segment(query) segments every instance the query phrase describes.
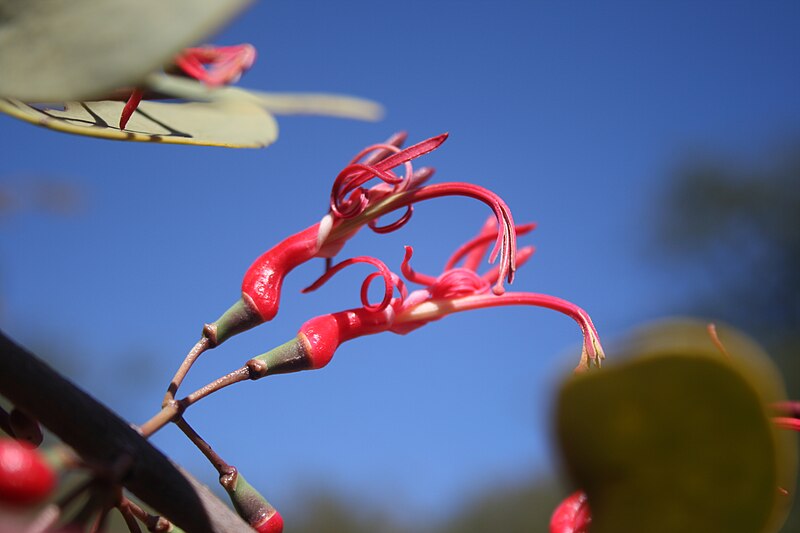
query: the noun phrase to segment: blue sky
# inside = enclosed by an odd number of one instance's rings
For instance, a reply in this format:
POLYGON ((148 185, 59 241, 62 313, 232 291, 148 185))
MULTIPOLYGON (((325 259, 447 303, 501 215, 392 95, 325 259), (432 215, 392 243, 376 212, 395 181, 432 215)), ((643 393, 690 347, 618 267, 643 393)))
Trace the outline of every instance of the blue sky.
MULTIPOLYGON (((513 289, 548 293, 571 300, 589 311, 606 343, 666 311, 698 289, 697 281, 680 276, 649 255, 654 221, 671 172, 687 154, 706 151, 747 158, 797 135, 800 122, 800 4, 793 2, 465 2, 346 3, 287 1, 259 2, 211 41, 218 44, 254 43, 260 56, 240 84, 261 90, 338 92, 373 98, 387 107, 387 118, 375 124, 309 117, 280 117, 280 140, 267 150, 235 150, 112 142, 64 135, 0 116, 0 181, 10 191, 23 191, 30 183, 45 180, 74 183, 83 192, 85 210, 69 219, 28 211, 0 222, 0 325, 27 345, 53 344, 78 358, 76 380, 132 421, 143 422, 159 405, 165 385, 204 323, 214 319, 237 299, 242 275, 254 258, 284 237, 319 220, 325 212, 332 179, 357 151, 399 130, 408 130, 412 142, 449 130, 451 139, 420 163, 437 167, 436 181, 467 181, 487 186, 505 198, 518 222, 536 220, 540 228, 520 242, 537 245, 535 258, 519 272, 513 289)), ((348 343, 325 370, 242 384, 196 406, 186 418, 280 508, 290 508, 309 487, 330 487, 349 497, 441 515, 488 486, 554 472, 558 464, 550 443, 549 401, 560 378, 575 364, 580 336, 571 320, 541 309, 492 309, 448 318, 403 337, 386 334, 348 343)), ((287 280, 281 312, 275 321, 238 337, 206 356, 191 374, 187 389, 195 388, 293 336, 306 318, 356 305, 363 269, 344 273, 313 295, 298 292, 322 271, 319 263, 296 270, 287 280)), ((362 231, 340 257, 373 254, 397 268, 404 244, 414 245, 416 269, 437 274, 450 251, 477 231, 489 211, 466 199, 443 199, 420 205, 406 228, 385 237, 362 231)), ((175 429, 156 436, 157 445, 212 484, 213 472, 175 429)))

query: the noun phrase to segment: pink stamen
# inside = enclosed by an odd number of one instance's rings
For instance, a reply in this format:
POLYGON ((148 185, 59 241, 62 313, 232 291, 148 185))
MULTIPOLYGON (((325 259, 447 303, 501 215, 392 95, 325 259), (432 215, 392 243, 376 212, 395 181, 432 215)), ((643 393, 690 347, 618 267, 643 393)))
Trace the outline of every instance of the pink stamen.
POLYGON ((509 283, 513 282, 514 273, 516 269, 515 259, 516 253, 516 233, 514 229, 514 223, 509 209, 503 200, 494 193, 480 186, 464 183, 440 183, 426 186, 422 188, 409 191, 405 197, 399 199, 392 207, 396 208, 413 203, 439 197, 459 195, 474 198, 487 204, 493 210, 502 230, 498 231, 494 246, 490 255, 490 262, 495 262, 499 253, 500 257, 500 278, 493 288, 493 292, 498 295, 504 293, 503 279, 507 279, 509 283))
MULTIPOLYGON (((517 268, 522 266, 534 255, 536 248, 533 246, 526 246, 517 250, 516 259, 516 264, 517 268)), ((481 276, 485 281, 491 285, 495 284, 500 278, 500 271, 499 266, 495 266, 481 276)))
POLYGON ((361 302, 365 309, 369 311, 383 311, 389 306, 391 302, 397 276, 393 274, 383 262, 375 258, 368 256, 360 256, 345 260, 335 265, 328 270, 319 278, 309 286, 302 290, 303 293, 311 292, 319 288, 338 272, 350 265, 358 263, 367 263, 376 267, 379 272, 370 274, 363 282, 361 288, 361 302), (384 296, 381 302, 376 305, 370 304, 368 300, 368 291, 371 281, 379 276, 383 278, 385 286, 384 296))
MULTIPOLYGON (((364 210, 354 207, 368 201, 367 193, 361 186, 368 181, 376 177, 395 188, 401 185, 404 181, 408 181, 405 176, 400 177, 388 170, 384 171, 374 165, 366 165, 362 163, 352 163, 341 171, 334 182, 332 196, 336 201, 330 205, 332 212, 342 218, 349 218, 360 213, 364 210)), ((406 176, 413 176, 413 169, 410 162, 405 162, 406 176)))
POLYGON ((432 299, 449 299, 462 297, 470 295, 481 294, 487 291, 490 285, 486 280, 477 275, 474 271, 462 268, 448 269, 438 278, 418 273, 413 270, 409 264, 414 250, 409 246, 405 246, 405 256, 401 266, 401 270, 404 276, 410 281, 426 286, 432 299))
POLYGON ((382 169, 390 169, 408 161, 415 159, 436 149, 447 140, 449 134, 445 133, 430 138, 420 142, 392 155, 385 159, 379 162, 376 166, 382 169))
POLYGON ((175 59, 175 64, 186 74, 190 77, 199 80, 203 79, 206 75, 206 71, 203 64, 197 56, 190 53, 183 53, 175 59))
POLYGON ((125 104, 120 117, 119 127, 122 131, 126 126, 130 118, 138 107, 143 97, 143 90, 139 88, 135 88, 132 92, 125 104))
MULTIPOLYGON (((470 249, 469 241, 453 252, 453 254, 446 264, 445 269, 455 267, 459 259, 457 257, 461 255, 461 250, 465 250, 464 263, 462 267, 477 271, 484 257, 489 250, 489 245, 491 241, 486 241, 470 249)), ((484 225, 472 241, 475 241, 484 236, 496 236, 497 232, 497 221, 491 216, 487 218, 484 225)))
POLYGON ((238 81, 242 73, 252 66, 256 58, 256 52, 254 46, 247 44, 222 47, 207 46, 196 48, 188 48, 175 59, 175 64, 189 76, 205 83, 210 86, 226 85, 238 81))
POLYGON ((361 150, 356 156, 352 158, 349 164, 354 164, 358 162, 363 158, 362 163, 369 166, 374 165, 395 153, 401 151, 401 147, 407 138, 407 134, 404 132, 394 133, 386 142, 372 145, 361 150))
POLYGON ((370 220, 367 225, 373 232, 380 234, 386 234, 397 230, 403 227, 410 219, 413 213, 413 205, 408 205, 402 216, 397 220, 389 224, 382 226, 377 225, 377 219, 370 220))
MULTIPOLYGON (((497 238, 496 221, 494 218, 488 218, 487 223, 478 235, 458 248, 451 256, 445 265, 444 270, 452 269, 463 258, 465 258, 464 267, 470 270, 476 270, 482 258, 488 249, 488 245, 497 238)), ((514 227, 517 237, 527 234, 536 228, 536 223, 528 223, 514 227)), ((519 259, 516 264, 519 266, 519 259)))
POLYGON ((464 268, 455 268, 444 272, 436 281, 435 283, 428 287, 432 299, 452 299, 465 297, 473 295, 483 294, 489 290, 490 284, 475 272, 464 268))
POLYGON ((436 277, 421 274, 413 270, 410 265, 410 260, 413 254, 413 248, 408 245, 404 247, 405 251, 404 259, 401 264, 401 271, 404 277, 411 282, 426 286, 430 286, 436 283, 436 277))
POLYGON ((448 299, 440 302, 432 301, 416 306, 405 308, 397 317, 396 324, 434 320, 453 313, 483 308, 518 305, 527 305, 546 308, 560 312, 572 318, 580 327, 584 338, 584 347, 589 358, 599 363, 598 359, 603 357, 598 334, 589 316, 584 310, 568 301, 548 295, 535 293, 512 293, 500 295, 482 294, 455 299, 448 299), (423 305, 429 303, 434 305, 423 305), (436 304, 441 303, 441 307, 436 304))
MULTIPOLYGON (((186 74, 211 86, 217 86, 232 83, 238 80, 243 72, 251 67, 256 57, 256 52, 254 46, 247 44, 224 47, 209 46, 196 48, 188 48, 175 58, 174 64, 186 74), (205 69, 204 65, 211 65, 209 69, 205 69)), ((132 115, 138 107, 144 95, 141 89, 135 88, 127 101, 120 115, 119 128, 124 129, 132 115)))
POLYGON ((778 428, 796 431, 800 431, 800 419, 787 417, 775 417, 771 419, 778 428))
POLYGON ((776 402, 772 404, 772 408, 779 412, 791 417, 796 418, 800 418, 800 402, 796 401, 785 401, 781 402, 776 402))
MULTIPOLYGON (((397 230, 403 227, 410 219, 413 214, 413 205, 408 204, 404 213, 399 219, 389 224, 382 226, 377 225, 379 217, 374 218, 367 223, 368 227, 376 233, 381 234, 389 233, 397 230)), ((421 186, 434 174, 435 169, 428 167, 424 167, 415 171, 404 186, 404 190, 411 190, 421 186)), ((373 195, 376 195, 393 192, 392 189, 383 190, 380 184, 368 190, 366 198, 368 205, 373 195)))
POLYGON ((719 338, 715 323, 709 323, 707 326, 707 331, 710 338, 712 342, 721 354, 726 358, 730 358, 730 354, 726 349, 724 345, 719 338))
POLYGON ((438 148, 446 139, 448 134, 442 134, 402 150, 392 145, 374 145, 361 152, 358 157, 362 157, 367 153, 374 150, 397 151, 373 164, 357 163, 352 163, 342 170, 334 182, 331 194, 330 208, 333 213, 341 218, 351 218, 361 213, 366 205, 364 199, 368 193, 361 186, 371 179, 376 177, 389 184, 394 185, 394 190, 399 191, 405 190, 404 184, 408 183, 413 176, 413 170, 409 161, 438 148), (402 164, 406 165, 406 177, 400 178, 390 170, 402 164))

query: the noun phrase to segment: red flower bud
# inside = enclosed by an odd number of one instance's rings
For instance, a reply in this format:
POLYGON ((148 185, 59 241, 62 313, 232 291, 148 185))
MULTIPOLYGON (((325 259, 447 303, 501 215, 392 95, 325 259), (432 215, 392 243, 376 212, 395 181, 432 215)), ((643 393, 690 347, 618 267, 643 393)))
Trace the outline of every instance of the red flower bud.
POLYGON ((233 336, 274 318, 278 312, 284 279, 287 274, 299 265, 312 259, 316 254, 318 246, 319 223, 289 237, 263 254, 248 268, 242 283, 242 297, 216 321, 204 327, 203 335, 210 340, 213 347, 233 336))
POLYGON ((281 533, 283 529, 283 519, 276 509, 251 485, 241 476, 235 468, 231 472, 220 476, 220 482, 230 497, 236 511, 252 528, 260 533, 281 533))
POLYGON ((314 257, 318 248, 319 223, 308 228, 286 239, 259 257, 248 269, 244 277, 242 288, 242 294, 250 299, 263 322, 273 319, 277 313, 280 300, 280 293, 285 275, 299 265, 308 261, 314 257))
POLYGON ((284 525, 284 522, 280 513, 276 510, 273 514, 268 517, 260 524, 256 526, 253 526, 256 531, 260 533, 282 533, 284 525))
POLYGON ((550 528, 550 533, 588 533, 591 522, 591 516, 586 494, 581 491, 577 491, 565 499, 556 509, 551 517, 550 528))
POLYGON ((313 318, 302 325, 297 336, 304 346, 304 350, 310 363, 310 368, 315 369, 322 368, 329 363, 340 344, 354 338, 386 331, 392 326, 394 311, 390 306, 380 311, 373 311, 360 308, 320 316, 313 318))
POLYGON ((29 446, 10 439, 2 439, 0 443, 0 502, 22 506, 36 503, 47 497, 55 486, 56 478, 53 472, 37 451, 29 446))

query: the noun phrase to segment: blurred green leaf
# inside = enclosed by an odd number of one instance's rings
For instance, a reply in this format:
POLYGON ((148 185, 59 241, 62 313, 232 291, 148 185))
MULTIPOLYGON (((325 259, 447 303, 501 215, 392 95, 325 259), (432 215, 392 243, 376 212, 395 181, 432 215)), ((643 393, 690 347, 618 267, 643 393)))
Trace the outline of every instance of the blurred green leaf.
POLYGON ((796 450, 791 433, 773 428, 767 403, 782 399, 783 390, 765 356, 743 337, 727 334, 721 337, 732 358, 720 353, 698 323, 669 324, 640 337, 627 350, 636 356, 600 371, 578 375, 566 382, 561 390, 557 410, 557 430, 566 465, 574 481, 587 492, 593 517, 592 532, 673 532, 677 531, 732 532, 774 531, 782 523, 791 500, 779 492, 779 487, 793 487, 796 465, 796 450))
POLYGON ((259 105, 269 112, 280 115, 295 115, 300 114, 329 116, 359 120, 374 121, 381 119, 384 112, 380 104, 367 99, 344 95, 317 93, 273 93, 246 89, 239 87, 211 87, 190 79, 160 74, 155 74, 148 77, 145 83, 152 91, 188 100, 203 101, 217 101, 226 99, 245 100, 259 105))
POLYGON ((88 100, 104 97, 115 89, 136 84, 153 71, 168 63, 185 47, 200 41, 227 22, 247 4, 249 0, 102 0, 0 0, 0 95, 28 102, 58 102, 88 100))
POLYGON ((130 120, 125 130, 120 130, 117 125, 124 103, 111 101, 91 102, 69 102, 61 106, 34 106, 12 99, 0 99, 0 111, 34 124, 63 132, 109 139, 229 147, 261 147, 269 145, 277 139, 278 129, 274 118, 260 106, 244 100, 223 100, 212 102, 168 103, 160 102, 142 102, 130 120))

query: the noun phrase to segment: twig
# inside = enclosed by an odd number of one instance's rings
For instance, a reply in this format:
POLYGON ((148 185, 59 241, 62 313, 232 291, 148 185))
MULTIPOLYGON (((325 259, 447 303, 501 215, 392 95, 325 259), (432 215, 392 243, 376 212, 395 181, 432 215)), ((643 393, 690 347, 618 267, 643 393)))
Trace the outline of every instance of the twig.
POLYGON ((156 415, 140 426, 139 431, 143 437, 148 438, 167 424, 181 416, 188 407, 207 396, 228 386, 240 382, 255 379, 262 376, 265 368, 264 363, 256 360, 250 360, 245 366, 222 377, 204 386, 180 400, 169 400, 156 415))
POLYGON ((164 407, 175 398, 178 389, 190 369, 202 353, 211 347, 209 338, 204 335, 189 352, 171 381, 161 406, 164 407))
POLYGON ((176 424, 205 456, 218 472, 220 476, 230 474, 233 468, 216 453, 213 449, 188 423, 185 419, 180 418, 175 421, 176 424))

